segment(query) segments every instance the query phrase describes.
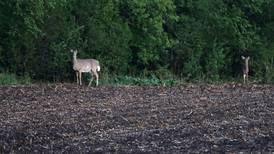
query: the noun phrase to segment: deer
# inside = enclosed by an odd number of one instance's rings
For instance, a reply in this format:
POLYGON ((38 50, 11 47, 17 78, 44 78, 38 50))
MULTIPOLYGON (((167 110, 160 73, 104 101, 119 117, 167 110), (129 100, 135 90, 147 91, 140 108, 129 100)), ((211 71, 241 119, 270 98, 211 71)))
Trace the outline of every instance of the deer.
POLYGON ((88 85, 89 86, 90 86, 93 80, 93 74, 96 78, 96 86, 98 86, 98 81, 99 77, 98 73, 100 70, 100 68, 99 61, 95 59, 77 59, 77 52, 79 51, 71 49, 70 51, 73 53, 73 70, 75 71, 77 80, 77 84, 82 85, 82 73, 90 73, 91 75, 91 79, 88 85))
POLYGON ((249 61, 250 57, 249 56, 245 57, 246 56, 241 56, 244 61, 244 64, 242 72, 243 70, 243 73, 244 85, 247 81, 248 83, 248 79, 249 67, 249 61))

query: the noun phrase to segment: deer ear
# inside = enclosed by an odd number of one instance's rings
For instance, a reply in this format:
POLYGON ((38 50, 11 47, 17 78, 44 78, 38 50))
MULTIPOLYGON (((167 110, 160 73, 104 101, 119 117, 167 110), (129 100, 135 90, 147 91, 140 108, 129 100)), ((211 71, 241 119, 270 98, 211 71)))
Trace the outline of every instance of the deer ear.
POLYGON ((249 60, 250 58, 248 55, 247 59, 249 60))
POLYGON ((240 57, 244 60, 245 60, 245 57, 243 56, 240 57))

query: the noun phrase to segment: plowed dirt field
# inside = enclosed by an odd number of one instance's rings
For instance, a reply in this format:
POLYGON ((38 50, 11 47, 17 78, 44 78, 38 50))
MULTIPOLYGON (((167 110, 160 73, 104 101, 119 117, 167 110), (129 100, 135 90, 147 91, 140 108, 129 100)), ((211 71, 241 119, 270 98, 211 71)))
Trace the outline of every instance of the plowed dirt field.
POLYGON ((175 87, 137 87, 131 86, 113 87, 103 86, 95 87, 77 86, 73 84, 62 84, 38 85, 23 86, 0 86, 0 153, 34 153, 109 153, 145 153, 149 152, 156 153, 211 153, 242 152, 247 153, 254 152, 269 153, 274 152, 274 85, 246 85, 234 84, 212 85, 186 85, 175 87))

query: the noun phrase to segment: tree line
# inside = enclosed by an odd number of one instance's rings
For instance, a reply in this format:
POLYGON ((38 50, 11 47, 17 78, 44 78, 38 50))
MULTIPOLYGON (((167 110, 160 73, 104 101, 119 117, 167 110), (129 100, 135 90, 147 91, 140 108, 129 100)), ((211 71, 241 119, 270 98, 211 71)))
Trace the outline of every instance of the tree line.
POLYGON ((11 0, 5 1, 1 0, 0 5, 0 72, 16 73, 18 75, 29 75, 32 79, 52 81, 72 80, 74 75, 72 68, 72 55, 68 50, 73 49, 78 49, 80 58, 94 58, 99 59, 103 74, 113 75, 146 76, 154 75, 159 78, 165 78, 174 77, 189 80, 210 80, 215 81, 241 77, 242 67, 241 55, 250 56, 250 75, 259 82, 269 83, 274 81, 274 0, 190 0, 11 0))

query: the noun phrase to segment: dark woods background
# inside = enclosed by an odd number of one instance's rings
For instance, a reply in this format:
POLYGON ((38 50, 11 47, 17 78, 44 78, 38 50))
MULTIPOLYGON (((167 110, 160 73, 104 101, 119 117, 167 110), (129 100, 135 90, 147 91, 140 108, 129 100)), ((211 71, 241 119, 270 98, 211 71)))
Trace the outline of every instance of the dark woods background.
POLYGON ((241 55, 251 56, 251 74, 258 82, 274 82, 274 0, 142 0, 0 0, 0 72, 15 73, 22 76, 27 75, 34 79, 53 81, 72 80, 74 76, 72 68, 72 55, 68 49, 79 49, 79 58, 95 58, 99 60, 102 67, 101 76, 111 75, 146 76, 154 75, 158 78, 165 78, 174 77, 189 80, 210 80, 214 81, 241 77, 241 55))

